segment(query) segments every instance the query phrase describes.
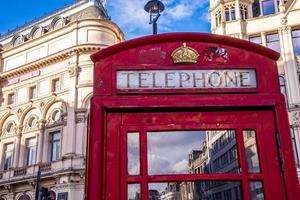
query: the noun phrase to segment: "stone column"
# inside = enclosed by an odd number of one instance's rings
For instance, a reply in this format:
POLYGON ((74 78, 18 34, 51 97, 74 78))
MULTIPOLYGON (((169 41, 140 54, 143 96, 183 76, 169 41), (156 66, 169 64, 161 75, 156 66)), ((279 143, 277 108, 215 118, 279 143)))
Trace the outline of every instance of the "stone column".
POLYGON ((300 92, 298 75, 297 70, 297 64, 294 57, 292 41, 291 34, 291 27, 285 25, 286 21, 287 20, 282 20, 283 25, 279 30, 279 32, 281 40, 281 55, 283 59, 284 63, 284 67, 285 75, 288 100, 289 104, 299 104, 300 102, 300 92))
POLYGON ((37 135, 37 154, 36 163, 40 163, 44 160, 42 160, 44 142, 45 128, 45 120, 41 120, 38 122, 39 132, 37 135))
POLYGON ((239 0, 236 0, 235 3, 235 10, 236 20, 240 20, 242 18, 240 12, 240 7, 239 0))
POLYGON ((78 78, 80 70, 79 65, 78 67, 79 57, 79 53, 78 51, 74 51, 71 56, 71 60, 69 63, 69 67, 68 67, 70 78, 68 100, 67 105, 68 103, 67 114, 67 124, 66 131, 64 131, 63 136, 63 143, 65 151, 65 152, 62 156, 66 157, 71 156, 75 154, 76 140, 76 118, 75 111, 77 107, 78 96, 77 92, 78 78))
POLYGON ((15 168, 19 167, 18 162, 19 164, 20 150, 21 135, 22 129, 24 127, 20 126, 18 127, 17 128, 17 134, 15 142, 14 151, 13 163, 13 167, 15 168))
MULTIPOLYGON (((285 10, 285 8, 283 0, 279 0, 279 9, 278 7, 279 12, 284 12, 285 10)), ((276 5, 277 7, 277 4, 276 5)))
POLYGON ((87 123, 86 120, 86 112, 87 110, 83 108, 76 110, 76 128, 77 132, 76 139, 76 154, 80 155, 84 155, 85 149, 84 150, 85 139, 86 135, 85 137, 86 130, 84 129, 86 128, 85 124, 87 123))
POLYGON ((266 39, 266 33, 265 32, 261 32, 261 38, 263 47, 264 46, 268 46, 265 44, 267 44, 266 39))

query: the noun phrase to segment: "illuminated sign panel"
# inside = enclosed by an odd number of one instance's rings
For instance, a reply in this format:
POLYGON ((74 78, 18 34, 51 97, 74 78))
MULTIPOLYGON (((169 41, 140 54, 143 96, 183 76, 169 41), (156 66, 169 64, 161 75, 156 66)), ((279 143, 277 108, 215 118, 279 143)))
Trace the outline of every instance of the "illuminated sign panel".
POLYGON ((141 89, 145 90, 149 89, 153 90, 154 89, 211 89, 216 88, 220 89, 233 88, 257 88, 256 74, 254 69, 235 69, 221 70, 216 70, 147 70, 125 71, 117 71, 117 89, 121 90, 126 89, 126 90, 135 89, 141 89))

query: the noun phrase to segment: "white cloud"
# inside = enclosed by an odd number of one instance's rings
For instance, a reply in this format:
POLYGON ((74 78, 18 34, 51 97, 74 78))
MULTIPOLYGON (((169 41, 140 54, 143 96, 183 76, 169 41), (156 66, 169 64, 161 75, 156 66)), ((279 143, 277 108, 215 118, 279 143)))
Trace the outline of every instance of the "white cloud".
POLYGON ((182 160, 178 162, 172 166, 172 171, 174 171, 176 173, 188 173, 188 161, 189 160, 186 159, 182 160))
MULTIPOLYGON (((151 33, 152 28, 149 24, 149 15, 144 10, 144 6, 149 0, 132 0, 128 1, 120 0, 109 0, 108 3, 108 12, 114 22, 121 26, 122 29, 131 37, 147 32, 147 34, 151 33)), ((161 0, 165 5, 166 8, 159 20, 159 29, 166 31, 174 30, 173 26, 174 27, 178 21, 182 21, 192 16, 198 12, 202 12, 207 13, 207 7, 209 0, 161 0)), ((207 21, 204 18, 203 21, 207 21)))

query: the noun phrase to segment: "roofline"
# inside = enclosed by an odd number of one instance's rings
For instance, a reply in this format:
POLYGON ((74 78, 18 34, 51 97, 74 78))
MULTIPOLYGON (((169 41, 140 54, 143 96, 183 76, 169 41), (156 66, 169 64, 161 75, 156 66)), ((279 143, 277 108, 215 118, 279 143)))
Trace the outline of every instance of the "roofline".
MULTIPOLYGON (((66 12, 76 7, 78 7, 91 1, 89 0, 82 0, 80 1, 75 1, 65 5, 62 7, 49 12, 49 13, 42 15, 36 19, 33 19, 33 20, 13 29, 6 32, 2 34, 0 34, 0 41, 2 41, 8 38, 13 36, 14 34, 19 33, 29 28, 46 21, 55 16, 66 12)), ((109 17, 107 11, 101 3, 101 8, 107 19, 109 19, 109 17)))
POLYGON ((164 34, 152 35, 130 40, 120 43, 104 49, 96 53, 91 55, 91 58, 94 63, 100 60, 112 55, 123 51, 141 46, 158 43, 173 42, 195 42, 212 43, 216 43, 230 46, 249 51, 254 52, 267 57, 275 61, 277 61, 280 56, 278 52, 254 43, 248 41, 227 36, 205 33, 199 33, 183 32, 178 33, 168 33, 164 34))

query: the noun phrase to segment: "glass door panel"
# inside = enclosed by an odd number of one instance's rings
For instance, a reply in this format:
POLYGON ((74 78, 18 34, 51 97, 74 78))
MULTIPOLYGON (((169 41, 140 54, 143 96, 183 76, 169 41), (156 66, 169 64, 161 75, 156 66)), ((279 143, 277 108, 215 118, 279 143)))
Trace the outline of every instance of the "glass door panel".
POLYGON ((239 165, 236 145, 235 130, 208 130, 190 131, 186 130, 186 131, 147 132, 147 141, 148 173, 150 175, 175 174, 207 174, 220 173, 224 174, 229 173, 239 173, 239 165))
MULTIPOLYGON (((261 200, 282 195, 281 189, 272 192, 272 188, 274 184, 270 178, 270 166, 275 166, 271 169, 274 176, 277 172, 276 180, 280 179, 280 172, 273 158, 270 162, 268 156, 274 158, 276 150, 275 141, 270 135, 271 128, 265 126, 259 123, 248 123, 242 119, 240 123, 231 123, 213 123, 211 119, 208 123, 191 123, 185 124, 179 113, 173 114, 181 119, 180 123, 169 125, 159 124, 122 126, 121 133, 121 167, 121 192, 121 198, 129 200, 150 200, 154 199, 161 200, 169 199, 192 200, 204 199, 211 200, 261 200), (271 155, 266 149, 274 148, 271 155), (266 144, 266 137, 268 140, 266 144)), ((162 120, 169 119, 160 113, 159 117, 154 116, 155 120, 162 120)), ((232 119, 230 114, 222 119, 232 119)), ((254 115, 253 119, 257 120, 257 115, 254 115)), ((134 116, 139 121, 141 118, 134 116)), ((279 198, 284 199, 283 195, 279 198)), ((251 121, 251 117, 247 119, 251 121)))

